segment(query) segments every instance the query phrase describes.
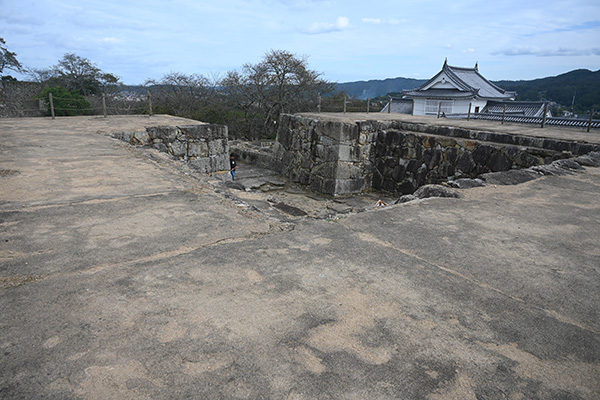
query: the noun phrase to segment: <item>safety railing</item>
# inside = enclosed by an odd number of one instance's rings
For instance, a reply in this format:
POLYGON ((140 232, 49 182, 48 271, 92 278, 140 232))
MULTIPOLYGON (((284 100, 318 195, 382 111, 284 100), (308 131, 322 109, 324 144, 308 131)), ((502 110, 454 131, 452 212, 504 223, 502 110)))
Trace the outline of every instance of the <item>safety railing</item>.
POLYGON ((469 114, 465 113, 457 113, 455 114, 445 114, 441 117, 461 119, 468 119, 487 120, 512 123, 535 124, 539 125, 543 127, 546 125, 552 126, 575 127, 591 129, 600 129, 600 120, 593 119, 591 114, 589 119, 579 119, 550 117, 538 117, 518 115, 505 114, 473 113, 469 114))

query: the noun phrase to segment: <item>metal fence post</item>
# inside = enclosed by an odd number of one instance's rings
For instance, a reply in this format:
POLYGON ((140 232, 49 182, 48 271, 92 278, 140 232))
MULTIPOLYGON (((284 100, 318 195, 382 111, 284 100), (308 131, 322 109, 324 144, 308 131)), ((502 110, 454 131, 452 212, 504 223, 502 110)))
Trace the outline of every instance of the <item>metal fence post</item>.
POLYGON ((321 95, 319 93, 318 98, 318 113, 321 113, 322 101, 321 95))
POLYGON ((347 97, 345 96, 344 95, 343 102, 343 112, 345 115, 346 111, 347 97))
POLYGON ((594 112, 593 108, 590 113, 590 117, 588 122, 587 131, 588 132, 590 132, 592 122, 594 113, 594 112))
POLYGON ((52 93, 49 93, 49 100, 51 112, 51 114, 53 121, 55 118, 55 112, 53 102, 53 98, 52 93))
POLYGON ((388 114, 391 113, 392 102, 392 98, 390 95, 388 105, 388 114))
POLYGON ((501 124, 504 124, 506 111, 506 104, 504 104, 503 111, 502 120, 501 124))
POLYGON ((103 113, 105 119, 107 116, 106 99, 106 97, 104 93, 102 95, 102 99, 103 113))
POLYGON ((438 109, 437 118, 440 118, 441 108, 441 100, 439 103, 438 109))
POLYGON ((472 103, 469 103, 468 113, 467 118, 467 120, 470 120, 471 111, 472 103))
POLYGON ((371 98, 367 98, 367 114, 369 113, 370 99, 371 98))

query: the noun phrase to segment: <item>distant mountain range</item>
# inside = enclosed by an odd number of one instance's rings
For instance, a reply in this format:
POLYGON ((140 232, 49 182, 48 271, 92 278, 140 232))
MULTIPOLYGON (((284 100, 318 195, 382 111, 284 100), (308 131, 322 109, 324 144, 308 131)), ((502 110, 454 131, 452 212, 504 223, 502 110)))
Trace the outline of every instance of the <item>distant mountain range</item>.
POLYGON ((387 95, 391 93, 399 93, 403 90, 413 89, 424 84, 427 80, 397 77, 398 78, 390 78, 382 80, 357 81, 353 82, 339 83, 335 85, 337 91, 344 91, 349 97, 365 100, 369 98, 373 99, 374 98, 387 95))
MULTIPOLYGON (((600 108, 600 70, 593 72, 586 69, 578 69, 557 76, 531 80, 510 81, 506 80, 492 82, 503 89, 517 92, 517 100, 526 100, 533 101, 542 100, 553 101, 564 107, 570 107, 573 102, 573 98, 575 94, 574 108, 581 111, 600 108)), ((391 95, 398 95, 402 90, 413 89, 423 84, 428 80, 423 80, 399 77, 382 80, 376 80, 349 82, 336 84, 336 90, 346 92, 350 97, 360 99, 374 98, 391 95)))

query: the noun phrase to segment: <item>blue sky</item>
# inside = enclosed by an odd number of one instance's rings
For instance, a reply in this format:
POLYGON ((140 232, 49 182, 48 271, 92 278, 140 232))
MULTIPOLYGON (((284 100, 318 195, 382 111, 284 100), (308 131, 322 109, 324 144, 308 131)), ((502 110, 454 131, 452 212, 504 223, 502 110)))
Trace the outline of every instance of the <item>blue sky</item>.
POLYGON ((307 56, 310 68, 322 73, 325 79, 336 82, 403 77, 427 79, 439 71, 446 57, 451 65, 469 67, 479 62, 479 71, 489 79, 532 79, 560 74, 578 68, 600 70, 600 1, 555 1, 519 0, 488 1, 380 0, 249 0, 199 1, 177 0, 61 0, 0 0, 0 35, 24 66, 39 68, 53 66, 66 53, 74 53, 94 61, 103 71, 113 73, 129 84, 140 84, 149 78, 158 79, 168 72, 195 73, 218 78, 246 63, 256 63, 271 49, 289 51, 300 56, 307 56))

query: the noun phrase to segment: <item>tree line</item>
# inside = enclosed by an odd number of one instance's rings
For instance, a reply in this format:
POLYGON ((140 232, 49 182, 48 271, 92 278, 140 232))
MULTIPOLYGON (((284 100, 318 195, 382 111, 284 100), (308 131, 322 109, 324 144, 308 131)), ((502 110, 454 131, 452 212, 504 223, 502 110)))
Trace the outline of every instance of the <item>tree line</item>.
MULTIPOLYGON (((142 106, 137 112, 150 112, 145 96, 150 96, 153 113, 164 113, 228 126, 232 136, 251 140, 274 137, 278 118, 281 113, 292 113, 316 110, 318 97, 333 93, 334 85, 321 77, 320 73, 310 69, 306 57, 301 57, 284 50, 270 50, 257 64, 245 63, 241 69, 227 72, 223 78, 209 77, 198 74, 169 73, 158 79, 150 79, 145 82, 146 93, 126 95, 124 91, 125 87, 116 75, 102 71, 90 60, 71 53, 66 54, 56 65, 47 68, 27 70, 29 77, 39 84, 38 98, 47 99, 49 92, 53 94, 53 101, 58 115, 79 115, 93 112, 98 109, 89 103, 103 96, 105 101, 138 102, 142 106)), ((0 76, 4 69, 22 72, 26 69, 17 60, 16 55, 6 49, 4 40, 0 39, 0 76)), ((3 82, 15 81, 9 76, 2 76, 3 82)))

